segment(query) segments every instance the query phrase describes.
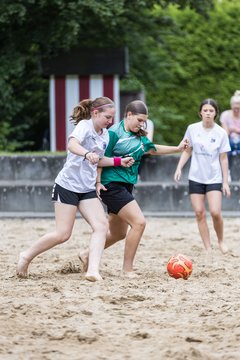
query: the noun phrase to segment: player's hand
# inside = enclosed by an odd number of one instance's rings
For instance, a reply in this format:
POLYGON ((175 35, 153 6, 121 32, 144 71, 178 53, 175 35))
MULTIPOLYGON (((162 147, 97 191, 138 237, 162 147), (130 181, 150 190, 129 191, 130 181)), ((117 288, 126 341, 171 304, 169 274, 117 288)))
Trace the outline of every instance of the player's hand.
POLYGON ((134 164, 135 160, 134 161, 133 157, 124 157, 126 158, 121 158, 121 166, 124 167, 130 167, 134 164))
POLYGON ((96 185, 96 193, 99 200, 102 200, 100 194, 101 190, 106 191, 107 191, 107 190, 104 185, 99 182, 97 182, 96 185))
POLYGON ((174 179, 176 182, 180 181, 182 173, 180 169, 177 169, 174 175, 174 179))
POLYGON ((229 197, 231 196, 231 193, 229 185, 227 183, 223 183, 222 190, 224 196, 229 197))
POLYGON ((93 152, 89 152, 88 154, 87 152, 86 158, 92 165, 97 164, 99 161, 99 155, 93 152))
POLYGON ((179 150, 181 151, 188 150, 190 146, 190 143, 188 139, 183 139, 178 146, 179 150))

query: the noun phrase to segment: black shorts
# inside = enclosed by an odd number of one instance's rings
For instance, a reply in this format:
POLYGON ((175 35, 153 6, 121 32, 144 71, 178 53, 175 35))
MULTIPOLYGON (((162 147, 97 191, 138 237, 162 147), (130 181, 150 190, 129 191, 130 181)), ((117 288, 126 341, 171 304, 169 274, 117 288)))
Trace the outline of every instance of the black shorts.
POLYGON ((222 183, 206 184, 199 183, 191 180, 189 180, 189 194, 205 194, 210 191, 218 191, 222 192, 222 183))
POLYGON ((134 200, 132 193, 134 185, 122 182, 112 182, 103 186, 108 190, 106 191, 101 190, 101 194, 100 195, 104 204, 108 207, 107 208, 108 213, 118 214, 118 213, 125 205, 134 200))
POLYGON ((78 206, 80 201, 88 199, 97 198, 97 196, 96 191, 91 191, 87 193, 79 193, 68 190, 55 183, 53 187, 52 194, 52 201, 71 205, 78 206))

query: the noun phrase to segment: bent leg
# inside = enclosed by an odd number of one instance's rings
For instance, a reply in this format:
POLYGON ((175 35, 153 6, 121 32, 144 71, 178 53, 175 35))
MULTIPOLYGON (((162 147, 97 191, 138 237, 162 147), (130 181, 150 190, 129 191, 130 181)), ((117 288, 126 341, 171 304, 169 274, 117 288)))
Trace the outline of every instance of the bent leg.
POLYGON ((27 277, 27 273, 28 267, 31 261, 37 256, 42 253, 59 244, 64 242, 70 238, 72 231, 73 226, 75 219, 77 207, 75 206, 66 204, 55 202, 55 215, 56 227, 55 231, 48 233, 43 236, 32 245, 31 244, 30 248, 20 253, 19 259, 17 267, 17 275, 20 277, 27 277))
POLYGON ((195 213, 196 220, 198 225, 199 232, 205 248, 208 251, 212 250, 211 249, 210 236, 206 218, 205 201, 205 195, 203 194, 191 194, 190 197, 193 209, 195 213))
POLYGON ((106 216, 102 205, 99 200, 100 199, 95 198, 80 201, 79 210, 83 217, 88 223, 91 227, 93 231, 91 236, 89 248, 89 255, 84 256, 80 256, 87 267, 86 279, 92 281, 103 280, 99 273, 100 263, 105 244, 108 228, 108 224, 106 216))
POLYGON ((117 242, 121 240, 125 239, 127 233, 128 227, 129 226, 128 223, 117 215, 111 213, 108 218, 109 224, 109 230, 107 236, 106 242, 105 244, 105 248, 107 248, 111 246, 117 242))
POLYGON ((222 193, 219 191, 211 191, 207 193, 207 197, 209 208, 209 209, 213 222, 214 229, 216 233, 218 240, 219 247, 221 251, 223 254, 227 253, 228 249, 226 245, 223 241, 223 221, 221 213, 222 199, 222 193))
POLYGON ((117 215, 127 224, 128 223, 131 227, 126 237, 125 248, 124 252, 123 271, 127 273, 133 271, 133 264, 135 255, 140 241, 146 225, 146 222, 143 214, 137 202, 133 200, 122 208, 117 215))
MULTIPOLYGON (((107 233, 105 245, 104 247, 105 249, 113 245, 120 240, 125 239, 128 227, 128 224, 117 215, 111 213, 108 217, 109 229, 107 233)), ((79 258, 83 265, 83 271, 86 272, 88 268, 89 249, 85 250, 79 254, 79 258)))

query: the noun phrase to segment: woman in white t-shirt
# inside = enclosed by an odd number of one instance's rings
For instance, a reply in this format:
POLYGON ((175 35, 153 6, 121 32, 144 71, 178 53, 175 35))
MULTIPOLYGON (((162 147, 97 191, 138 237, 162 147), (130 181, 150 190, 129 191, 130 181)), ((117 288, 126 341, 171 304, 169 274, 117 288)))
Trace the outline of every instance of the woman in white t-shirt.
POLYGON ((218 240, 219 247, 223 254, 229 250, 223 241, 223 221, 221 213, 222 197, 222 191, 225 196, 230 196, 230 191, 228 181, 228 161, 227 154, 230 148, 227 132, 222 127, 214 122, 218 114, 218 106, 215 100, 211 99, 206 99, 200 104, 199 114, 202 119, 202 121, 189 125, 184 137, 188 139, 190 143, 189 149, 184 151, 181 156, 174 175, 175 181, 179 181, 181 177, 181 173, 182 169, 191 156, 191 163, 188 177, 189 181, 189 192, 193 209, 194 209, 201 238, 207 251, 211 250, 210 236, 206 218, 205 198, 207 199, 210 213, 212 218, 214 227, 218 240))
POLYGON ((85 278, 90 281, 102 280, 99 270, 100 262, 106 239, 106 235, 108 230, 108 224, 104 210, 102 205, 96 194, 96 186, 97 166, 131 166, 133 162, 132 158, 122 159, 107 158, 103 156, 109 141, 109 137, 107 127, 112 124, 115 112, 115 107, 113 101, 106 97, 101 97, 94 100, 87 99, 82 101, 73 109, 73 113, 71 119, 76 126, 70 135, 68 141, 68 155, 64 166, 56 178, 52 193, 52 199, 55 208, 56 228, 53 232, 44 235, 28 249, 20 253, 19 260, 17 267, 17 275, 20 277, 27 277, 29 264, 36 256, 55 246, 64 242, 70 238, 75 220, 77 209, 92 228, 92 232, 89 249, 89 260, 87 266, 85 278))

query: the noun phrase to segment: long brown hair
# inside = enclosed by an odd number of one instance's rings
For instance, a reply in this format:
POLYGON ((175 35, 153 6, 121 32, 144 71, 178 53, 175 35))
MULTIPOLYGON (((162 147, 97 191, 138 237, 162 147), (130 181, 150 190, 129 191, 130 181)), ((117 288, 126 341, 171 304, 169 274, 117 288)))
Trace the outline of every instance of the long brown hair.
MULTIPOLYGON (((136 100, 131 102, 126 106, 125 113, 124 117, 126 117, 128 112, 130 112, 134 115, 142 114, 144 115, 148 115, 148 109, 146 105, 143 101, 139 100, 136 100)), ((140 129, 136 134, 137 137, 146 136, 148 132, 143 129, 140 129)))
POLYGON ((90 99, 85 99, 81 101, 78 105, 74 107, 72 114, 70 117, 70 121, 74 123, 74 125, 77 125, 81 120, 86 119, 90 119, 91 117, 91 113, 93 110, 97 110, 100 112, 104 111, 107 108, 113 108, 115 107, 114 103, 110 98, 106 97, 99 97, 94 100, 90 99))

